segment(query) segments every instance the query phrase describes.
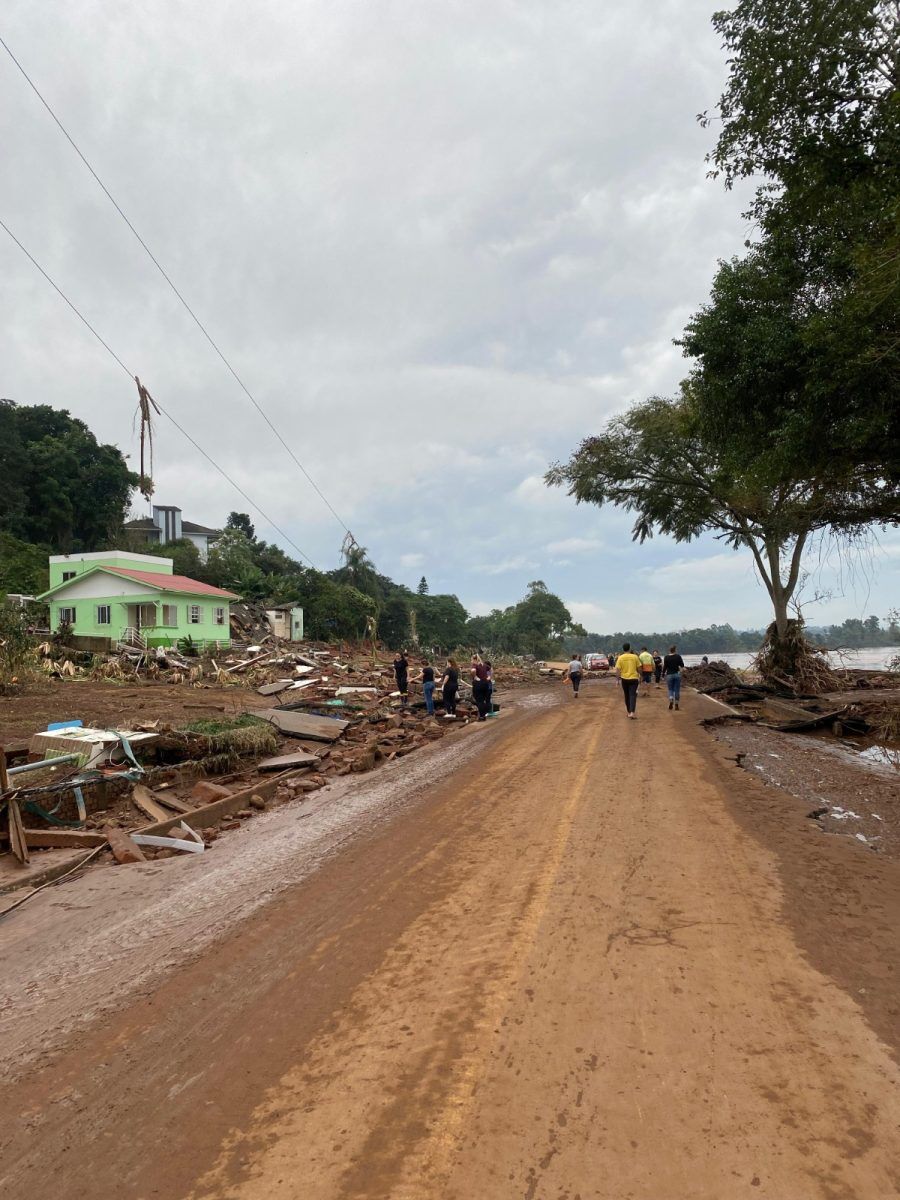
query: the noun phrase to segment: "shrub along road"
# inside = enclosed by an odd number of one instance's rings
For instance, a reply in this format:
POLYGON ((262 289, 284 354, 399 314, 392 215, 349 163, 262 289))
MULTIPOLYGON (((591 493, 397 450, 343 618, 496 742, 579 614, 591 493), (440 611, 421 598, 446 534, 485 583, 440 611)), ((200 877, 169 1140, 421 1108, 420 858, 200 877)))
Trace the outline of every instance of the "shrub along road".
MULTIPOLYGON (((424 764, 409 772, 418 794, 325 859, 109 1015, 86 1026, 0 1093, 7 1119, 0 1137, 0 1189, 25 1200, 120 1197, 338 1200, 344 1198, 728 1200, 732 1197, 881 1200, 900 1191, 900 1072, 889 1040, 897 1012, 868 1010, 861 981, 890 969, 898 875, 861 847, 828 840, 796 814, 782 820, 776 849, 735 813, 761 799, 763 786, 721 763, 695 724, 697 698, 672 715, 659 692, 639 705, 639 721, 629 723, 612 683, 590 683, 579 701, 519 713, 460 735, 461 762, 454 770, 443 746, 439 784, 423 786, 424 764), (811 860, 831 866, 800 915, 785 871, 785 852, 809 874, 811 860), (829 908, 858 916, 855 936, 814 936, 829 908)), ((87 904, 84 880, 64 889, 68 905, 87 904)), ((254 836, 284 839, 286 813, 254 836)), ((7 1045, 15 1046, 15 1016, 6 1026, 7 1045)))

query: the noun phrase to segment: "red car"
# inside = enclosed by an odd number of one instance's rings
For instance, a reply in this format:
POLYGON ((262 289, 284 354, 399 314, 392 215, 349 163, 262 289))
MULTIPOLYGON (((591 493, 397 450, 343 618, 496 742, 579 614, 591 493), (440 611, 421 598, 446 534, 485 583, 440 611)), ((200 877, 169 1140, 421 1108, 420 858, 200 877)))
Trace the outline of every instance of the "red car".
POLYGON ((609 661, 606 655, 602 654, 593 653, 584 655, 584 660, 585 668, 589 671, 608 671, 610 667, 609 661))

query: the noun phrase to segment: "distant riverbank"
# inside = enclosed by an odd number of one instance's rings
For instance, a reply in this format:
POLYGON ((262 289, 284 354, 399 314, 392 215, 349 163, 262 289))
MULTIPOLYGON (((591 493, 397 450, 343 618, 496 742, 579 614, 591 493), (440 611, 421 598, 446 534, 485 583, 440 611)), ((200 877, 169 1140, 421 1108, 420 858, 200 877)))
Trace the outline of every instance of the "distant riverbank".
MULTIPOLYGON (((834 665, 853 669, 880 670, 885 669, 889 661, 900 653, 900 646, 892 647, 866 647, 828 655, 834 665)), ((711 661, 724 661, 736 669, 747 668, 750 664, 754 654, 748 652, 722 653, 709 652, 707 656, 711 661)), ((703 655, 684 655, 685 664, 690 666, 699 664, 703 655)))

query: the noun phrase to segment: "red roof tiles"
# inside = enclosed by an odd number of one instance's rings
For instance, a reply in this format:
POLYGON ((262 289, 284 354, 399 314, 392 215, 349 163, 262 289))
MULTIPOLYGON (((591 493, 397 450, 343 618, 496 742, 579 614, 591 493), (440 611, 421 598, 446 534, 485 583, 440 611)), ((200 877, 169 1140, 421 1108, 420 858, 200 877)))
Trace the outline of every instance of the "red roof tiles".
POLYGON ((235 593, 180 575, 169 575, 158 572, 138 570, 104 565, 101 569, 162 589, 183 593, 214 596, 231 599, 240 599, 235 593))

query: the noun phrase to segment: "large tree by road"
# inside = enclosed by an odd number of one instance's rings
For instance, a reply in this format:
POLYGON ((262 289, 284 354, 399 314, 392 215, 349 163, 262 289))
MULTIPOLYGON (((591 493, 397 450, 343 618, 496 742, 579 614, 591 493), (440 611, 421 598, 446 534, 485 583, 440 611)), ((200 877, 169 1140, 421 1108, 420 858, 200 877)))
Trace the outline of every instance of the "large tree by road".
POLYGON ((755 451, 747 441, 737 447, 728 435, 717 441, 704 430, 704 406, 688 384, 677 399, 653 398, 612 419, 600 433, 583 441, 567 463, 554 465, 546 475, 549 484, 566 487, 577 502, 619 506, 635 514, 633 536, 641 542, 658 532, 685 543, 709 531, 730 545, 749 549, 771 600, 777 630, 782 636, 787 630, 790 604, 800 583, 802 555, 811 537, 825 529, 852 538, 874 520, 889 520, 898 509, 898 491, 874 495, 851 474, 830 478, 772 470, 772 449, 767 442, 755 451))

